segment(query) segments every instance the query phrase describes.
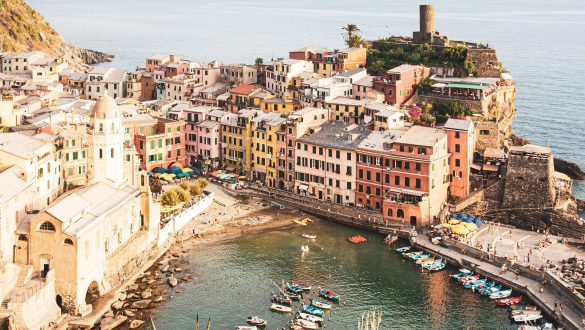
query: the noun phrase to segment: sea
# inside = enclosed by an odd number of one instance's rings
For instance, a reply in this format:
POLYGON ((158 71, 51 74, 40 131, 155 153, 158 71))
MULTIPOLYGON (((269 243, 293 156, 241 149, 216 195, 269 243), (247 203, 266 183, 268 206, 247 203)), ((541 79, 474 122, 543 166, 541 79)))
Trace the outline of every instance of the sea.
MULTIPOLYGON (((402 0, 362 0, 358 1, 336 0, 163 0, 58 0, 27 0, 68 42, 83 47, 115 54, 115 62, 106 65, 133 70, 137 67, 144 66, 146 57, 156 53, 174 53, 188 59, 208 62, 214 59, 227 63, 253 63, 258 56, 266 60, 286 56, 290 50, 310 45, 326 46, 331 49, 344 48, 341 27, 349 23, 357 25, 365 39, 374 39, 391 35, 409 35, 418 28, 418 6, 422 1, 402 0)), ((436 28, 453 40, 462 40, 486 43, 497 50, 498 57, 517 83, 517 117, 513 127, 516 133, 535 144, 553 147, 555 156, 575 163, 585 168, 585 65, 585 0, 500 0, 480 1, 458 0, 437 0, 432 2, 436 8, 436 28)), ((585 199, 585 183, 579 182, 574 185, 575 196, 585 199)))

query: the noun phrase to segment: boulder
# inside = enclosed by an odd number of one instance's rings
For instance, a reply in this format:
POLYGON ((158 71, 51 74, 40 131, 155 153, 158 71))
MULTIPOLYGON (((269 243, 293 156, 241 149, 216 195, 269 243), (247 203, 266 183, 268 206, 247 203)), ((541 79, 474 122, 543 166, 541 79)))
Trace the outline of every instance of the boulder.
POLYGON ((174 287, 178 285, 178 281, 177 278, 173 277, 169 277, 167 280, 167 282, 170 287, 174 287))
POLYGON ((126 300, 127 296, 127 295, 126 293, 122 293, 119 297, 119 300, 122 301, 126 300))
POLYGON ((139 327, 145 322, 141 320, 133 320, 132 322, 131 320, 129 327, 130 329, 134 329, 139 327))
POLYGON ((124 302, 122 301, 118 301, 114 302, 111 306, 113 309, 118 310, 122 308, 123 308, 124 304, 124 302))
POLYGON ((161 296, 156 296, 153 300, 154 303, 162 302, 163 301, 163 297, 161 296))
POLYGON ((128 291, 134 291, 138 289, 138 285, 137 284, 133 284, 132 286, 131 284, 128 288, 128 291))
POLYGON ((125 322, 127 319, 127 317, 123 315, 117 315, 115 318, 111 317, 104 317, 100 323, 100 329, 104 330, 108 330, 113 329, 117 327, 121 324, 125 322))
POLYGON ((139 300, 132 303, 131 308, 139 309, 143 309, 148 307, 152 301, 149 299, 142 299, 144 300, 139 300))
POLYGON ((125 310, 127 311, 124 311, 124 314, 128 317, 135 317, 135 313, 129 310, 125 310))
POLYGON ((151 289, 147 289, 142 292, 141 296, 143 299, 147 299, 151 297, 152 295, 152 291, 151 289))
POLYGON ((147 284, 150 285, 151 285, 157 281, 154 279, 152 279, 148 281, 147 284))
POLYGON ((161 268, 162 273, 163 272, 167 272, 168 271, 170 266, 168 264, 164 266, 161 268))
POLYGON ((176 269, 175 267, 175 272, 181 272, 182 270, 182 268, 178 267, 176 269))

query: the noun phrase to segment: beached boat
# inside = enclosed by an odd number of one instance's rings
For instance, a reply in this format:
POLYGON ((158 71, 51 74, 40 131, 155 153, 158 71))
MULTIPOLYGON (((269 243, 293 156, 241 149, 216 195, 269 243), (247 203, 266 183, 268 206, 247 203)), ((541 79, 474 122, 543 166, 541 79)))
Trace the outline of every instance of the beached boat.
POLYGON ((367 238, 364 237, 360 235, 355 235, 357 236, 352 236, 348 238, 348 242, 349 241, 354 244, 362 244, 367 242, 368 241, 367 238))
POLYGON ((254 326, 236 326, 235 329, 238 330, 258 330, 258 327, 254 326))
POLYGON ((315 330, 319 327, 317 323, 302 319, 298 319, 296 322, 304 328, 307 329, 315 330))
POLYGON ((395 249, 396 252, 399 253, 404 253, 410 250, 412 248, 409 246, 405 246, 407 247, 403 247, 395 249))
POLYGON ((501 299, 500 298, 497 302, 497 305, 502 307, 507 306, 508 306, 520 303, 522 300, 522 296, 518 296, 516 297, 512 297, 501 299))
POLYGON ((321 317, 322 317, 324 313, 322 309, 312 306, 306 305, 302 305, 302 310, 307 313, 321 317))
POLYGON ((490 294, 490 299, 501 299, 509 297, 512 294, 512 290, 510 289, 506 290, 503 290, 490 294))
POLYGON ((254 326, 266 326, 267 324, 266 320, 263 319, 257 316, 251 316, 247 318, 247 323, 254 326))
POLYGON ((292 299, 291 298, 281 294, 275 295, 277 294, 273 294, 272 296, 272 300, 277 303, 284 305, 291 305, 292 301, 292 299))
POLYGON ((300 288, 304 291, 310 291, 312 287, 310 285, 297 281, 293 281, 291 284, 292 286, 300 288))
POLYGON ((300 318, 306 320, 317 323, 318 322, 323 322, 323 318, 318 316, 306 313, 300 312, 298 314, 300 318))
POLYGON ((287 290, 293 293, 298 294, 299 294, 303 292, 303 290, 302 288, 291 284, 292 283, 287 283, 287 290))
POLYGON ((284 313, 292 313, 293 311, 293 309, 291 307, 277 304, 272 304, 269 308, 273 311, 284 313))
POLYGON ((302 237, 309 239, 316 239, 317 236, 313 234, 305 233, 304 234, 303 232, 302 237))
POLYGON ((512 316, 512 317, 515 322, 522 322, 522 323, 526 322, 535 321, 540 319, 543 317, 542 314, 520 314, 522 315, 518 315, 512 316))
POLYGON ((332 305, 328 303, 322 301, 316 300, 312 300, 311 302, 312 306, 314 306, 318 308, 326 310, 330 310, 332 307, 332 305))
POLYGON ((289 292, 288 292, 284 294, 284 295, 294 301, 298 301, 302 298, 300 294, 289 292))
POLYGON ((334 292, 330 290, 325 289, 321 289, 320 292, 320 296, 327 299, 335 302, 339 302, 340 298, 340 296, 334 292))
POLYGON ((512 310, 537 310, 537 308, 536 306, 526 305, 520 305, 514 304, 516 305, 511 305, 508 307, 512 310))

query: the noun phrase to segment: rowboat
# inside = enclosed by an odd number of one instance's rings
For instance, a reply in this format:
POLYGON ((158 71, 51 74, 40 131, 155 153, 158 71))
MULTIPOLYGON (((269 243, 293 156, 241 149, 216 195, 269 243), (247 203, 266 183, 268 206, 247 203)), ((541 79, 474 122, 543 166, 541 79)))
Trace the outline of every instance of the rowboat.
POLYGON ((303 292, 303 289, 301 287, 295 286, 290 283, 287 283, 287 290, 294 293, 299 294, 303 292))
POLYGON ((511 305, 508 307, 512 310, 537 310, 537 308, 536 306, 526 305, 511 305))
POLYGON ((311 286, 307 284, 297 281, 293 281, 291 284, 292 286, 297 287, 303 290, 304 291, 309 291, 311 290, 311 286))
POLYGON ((296 322, 304 328, 313 330, 314 329, 318 329, 318 325, 317 323, 302 319, 298 319, 296 322))
POLYGON ((520 315, 516 315, 512 317, 515 322, 526 322, 535 321, 540 319, 543 317, 542 314, 522 314, 520 315))
POLYGON ((306 305, 302 305, 302 310, 307 313, 321 317, 322 317, 324 313, 322 309, 312 306, 306 305))
POLYGON ((418 255, 424 253, 421 251, 412 251, 414 252, 409 252, 401 254, 406 258, 410 258, 411 256, 418 255))
POLYGON ((537 310, 512 310, 511 313, 512 316, 526 314, 542 314, 542 312, 541 311, 536 309, 537 310))
POLYGON ((292 299, 290 300, 299 301, 301 299, 301 295, 299 294, 288 292, 284 294, 286 297, 292 299))
POLYGON ((415 261, 421 259, 430 257, 430 254, 425 253, 421 253, 421 254, 414 255, 410 257, 410 259, 415 261))
POLYGON ((404 253, 410 250, 412 248, 409 246, 405 246, 407 247, 403 247, 395 249, 396 252, 399 253, 404 253))
POLYGON ((266 326, 267 324, 266 320, 259 318, 261 317, 255 316, 251 316, 247 318, 247 323, 254 326, 266 326))
POLYGON ((481 292, 483 289, 488 288, 489 288, 495 285, 495 282, 493 281, 491 282, 485 282, 485 283, 478 286, 475 289, 481 292))
POLYGON ((312 300, 311 303, 312 305, 321 309, 328 310, 330 310, 332 307, 332 305, 328 303, 317 300, 312 300))
POLYGON ((508 306, 520 303, 522 300, 522 296, 518 296, 516 297, 511 297, 503 299, 499 299, 497 302, 497 305, 500 306, 508 306))
POLYGON ((490 299, 501 299, 509 297, 513 291, 510 289, 507 290, 503 290, 490 294, 490 299))
POLYGON ((424 268, 430 271, 438 271, 444 269, 446 265, 446 262, 442 260, 438 260, 440 261, 436 261, 430 265, 424 268))
POLYGON ((432 263, 433 262, 435 258, 434 256, 432 256, 425 258, 421 258, 415 261, 417 262, 414 263, 418 264, 422 264, 421 265, 428 263, 432 263))
POLYGON ((364 237, 360 235, 355 235, 357 236, 352 236, 348 238, 349 241, 354 244, 360 244, 365 243, 368 241, 367 238, 364 237))
POLYGON ((313 234, 305 233, 304 234, 303 232, 302 237, 309 239, 316 239, 317 236, 313 234))
POLYGON ((466 276, 459 279, 458 278, 459 283, 463 285, 468 282, 474 281, 479 279, 480 276, 478 275, 472 275, 470 276, 466 276))
POLYGON ((484 283, 488 280, 486 279, 479 279, 475 281, 471 281, 464 284, 464 288, 470 289, 474 289, 476 287, 481 284, 486 284, 484 283))
POLYGON ((501 285, 497 284, 487 288, 482 289, 480 292, 483 295, 490 295, 493 293, 499 292, 501 289, 501 285))
POLYGON ((458 279, 462 278, 466 276, 469 276, 473 274, 473 272, 467 270, 465 271, 461 271, 463 269, 460 269, 460 270, 461 272, 457 274, 453 274, 449 275, 450 277, 454 279, 458 279))
POLYGON ((259 329, 255 326, 236 326, 235 329, 238 330, 257 330, 259 329))
POLYGON ((331 300, 335 302, 339 302, 340 298, 340 296, 334 292, 330 290, 325 289, 321 289, 320 292, 320 296, 322 296, 324 298, 331 300))
POLYGON ((390 245, 394 243, 398 240, 398 236, 395 236, 389 235, 384 239, 383 244, 388 245, 390 245))
POLYGON ((284 295, 278 294, 279 295, 273 294, 272 296, 272 300, 277 303, 284 305, 291 305, 292 301, 292 299, 284 295))
POLYGON ((294 310, 290 307, 282 305, 276 304, 272 304, 270 308, 273 311, 284 313, 292 313, 293 311, 294 310))
POLYGON ((300 318, 306 320, 317 323, 318 322, 323 322, 323 318, 318 316, 306 313, 300 312, 299 315, 300 318))

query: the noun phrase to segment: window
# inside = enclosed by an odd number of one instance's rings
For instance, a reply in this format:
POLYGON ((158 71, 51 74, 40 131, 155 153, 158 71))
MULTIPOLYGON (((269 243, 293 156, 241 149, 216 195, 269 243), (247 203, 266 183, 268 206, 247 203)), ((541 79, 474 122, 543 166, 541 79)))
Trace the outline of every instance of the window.
POLYGON ((420 171, 421 169, 421 164, 419 163, 415 163, 415 169, 416 171, 420 171))
POLYGON ((490 134, 489 130, 480 130, 480 135, 488 135, 490 134))
POLYGON ((400 185, 400 178, 399 176, 395 176, 395 180, 394 181, 395 185, 400 185))
POLYGON ((460 167, 460 159, 455 159, 455 165, 456 167, 460 167))
POLYGON ((111 148, 111 158, 114 158, 114 148, 111 148))
POLYGON ((455 152, 460 152, 461 150, 460 151, 461 147, 460 149, 460 144, 455 144, 455 152))
POLYGON ((400 218, 404 218, 404 211, 402 209, 398 209, 397 212, 397 217, 400 218))
POLYGON ((387 215, 388 217, 392 217, 393 215, 393 210, 389 208, 388 210, 387 208, 387 215))
POLYGON ((68 245, 73 245, 73 241, 71 239, 67 238, 66 238, 63 243, 63 244, 68 245))
POLYGON ((51 222, 47 221, 43 223, 42 223, 39 228, 40 230, 47 231, 55 232, 55 230, 56 230, 54 226, 51 222))
POLYGON ((455 138, 459 139, 460 137, 460 132, 455 132, 455 138))
POLYGON ((415 187, 417 188, 421 188, 421 179, 417 179, 419 178, 415 179, 415 187))

